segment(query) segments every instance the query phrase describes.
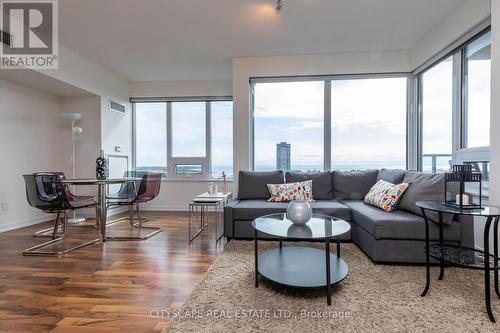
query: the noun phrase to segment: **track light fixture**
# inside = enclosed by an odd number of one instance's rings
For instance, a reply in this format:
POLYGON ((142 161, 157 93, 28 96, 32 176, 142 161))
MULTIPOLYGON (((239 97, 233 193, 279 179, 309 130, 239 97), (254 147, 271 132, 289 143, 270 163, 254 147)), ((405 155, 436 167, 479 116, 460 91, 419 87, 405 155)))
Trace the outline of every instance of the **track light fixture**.
POLYGON ((275 11, 279 14, 283 6, 283 0, 277 0, 276 3, 275 11))

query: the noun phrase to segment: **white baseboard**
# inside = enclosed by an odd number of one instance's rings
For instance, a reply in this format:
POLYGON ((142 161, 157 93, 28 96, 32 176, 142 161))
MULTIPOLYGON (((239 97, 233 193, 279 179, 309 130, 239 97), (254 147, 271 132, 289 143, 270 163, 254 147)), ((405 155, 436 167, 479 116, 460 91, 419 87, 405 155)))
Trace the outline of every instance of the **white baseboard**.
MULTIPOLYGON (((54 220, 55 218, 55 214, 46 214, 35 217, 16 221, 6 224, 0 225, 0 233, 6 232, 42 223, 54 220)), ((117 207, 108 210, 108 216, 113 216, 127 211, 127 207, 117 207)), ((88 218, 95 218, 95 213, 88 214, 80 214, 88 218)))
POLYGON ((148 205, 146 206, 140 206, 140 209, 143 211, 178 211, 185 212, 189 211, 188 206, 162 206, 152 205, 148 205))
POLYGON ((0 225, 0 233, 1 233, 21 228, 27 227, 38 224, 50 221, 54 219, 55 215, 50 214, 45 214, 43 215, 26 219, 16 221, 5 224, 0 225))

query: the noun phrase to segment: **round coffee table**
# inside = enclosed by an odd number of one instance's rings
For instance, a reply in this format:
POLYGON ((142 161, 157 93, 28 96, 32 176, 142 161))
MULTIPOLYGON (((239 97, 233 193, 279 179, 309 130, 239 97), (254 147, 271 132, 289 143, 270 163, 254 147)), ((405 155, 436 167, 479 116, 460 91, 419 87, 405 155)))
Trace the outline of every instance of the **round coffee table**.
POLYGON ((306 288, 326 288, 327 296, 327 304, 331 306, 331 286, 344 280, 348 273, 347 264, 340 257, 340 236, 349 232, 351 228, 348 222, 331 216, 316 214, 303 226, 297 226, 288 220, 285 213, 279 213, 260 217, 251 222, 254 230, 255 272, 255 287, 258 287, 258 281, 259 275, 273 282, 287 287, 306 288), (258 250, 258 232, 271 236, 279 240, 279 248, 269 250, 259 255, 258 250), (282 240, 309 241, 316 240, 325 241, 325 251, 314 248, 293 246, 289 247, 282 247, 282 240), (330 243, 333 239, 337 241, 337 255, 330 254, 330 243))

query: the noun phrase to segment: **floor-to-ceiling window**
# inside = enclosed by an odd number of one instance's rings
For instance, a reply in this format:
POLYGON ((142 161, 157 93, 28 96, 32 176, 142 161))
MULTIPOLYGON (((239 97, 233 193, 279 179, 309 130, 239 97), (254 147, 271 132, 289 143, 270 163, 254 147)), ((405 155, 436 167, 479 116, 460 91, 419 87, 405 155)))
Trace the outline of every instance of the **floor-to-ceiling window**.
POLYGON ((423 171, 444 172, 448 171, 453 164, 471 164, 474 171, 482 173, 483 177, 483 195, 488 197, 490 128, 491 60, 491 31, 487 28, 458 45, 445 55, 439 55, 444 59, 433 63, 418 73, 419 89, 419 101, 421 116, 419 124, 420 136, 420 166, 423 171))
POLYGON ((338 169, 406 168, 407 142, 406 138, 407 116, 407 74, 385 76, 375 75, 310 78, 305 78, 262 80, 252 81, 253 104, 253 156, 254 170, 260 171, 281 169, 286 170, 313 171, 338 169))
POLYGON ((453 57, 450 56, 421 74, 420 79, 421 99, 420 97, 421 109, 422 129, 421 133, 422 155, 421 163, 423 171, 438 172, 444 172, 449 170, 452 156, 453 88, 453 57))
POLYGON ((406 142, 407 78, 375 78, 373 79, 360 79, 338 80, 331 82, 331 163, 332 169, 354 169, 395 168, 406 169, 406 142))
POLYGON ((215 101, 211 103, 211 168, 212 178, 220 178, 223 171, 227 177, 232 178, 233 174, 233 103, 230 101, 215 101))
POLYGON ((254 140, 254 169, 258 171, 282 169, 308 171, 318 171, 324 169, 324 81, 295 81, 293 82, 279 82, 259 83, 254 85, 254 108, 253 112, 254 140))
POLYGON ((135 157, 136 169, 139 171, 146 171, 167 173, 167 146, 166 103, 137 103, 135 106, 135 157))
POLYGON ((464 133, 464 140, 463 144, 464 148, 472 148, 489 146, 490 140, 490 104, 491 60, 491 32, 488 32, 465 46, 463 53, 464 58, 463 67, 464 102, 463 105, 464 133))

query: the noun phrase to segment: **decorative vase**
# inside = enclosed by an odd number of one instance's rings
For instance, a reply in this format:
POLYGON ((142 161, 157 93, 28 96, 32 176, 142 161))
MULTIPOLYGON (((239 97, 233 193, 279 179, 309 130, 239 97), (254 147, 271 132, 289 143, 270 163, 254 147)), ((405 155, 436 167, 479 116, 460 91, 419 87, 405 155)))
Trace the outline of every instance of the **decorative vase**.
POLYGON ((104 150, 100 150, 100 155, 96 160, 96 179, 101 180, 105 180, 107 177, 107 170, 108 172, 107 162, 105 157, 104 150))
POLYGON ((286 212, 287 217, 293 224, 298 225, 304 225, 311 219, 312 215, 312 209, 310 205, 307 201, 299 200, 293 200, 288 206, 286 212))
POLYGON ((218 185, 214 183, 210 183, 208 187, 208 191, 209 195, 216 195, 218 192, 218 185))

